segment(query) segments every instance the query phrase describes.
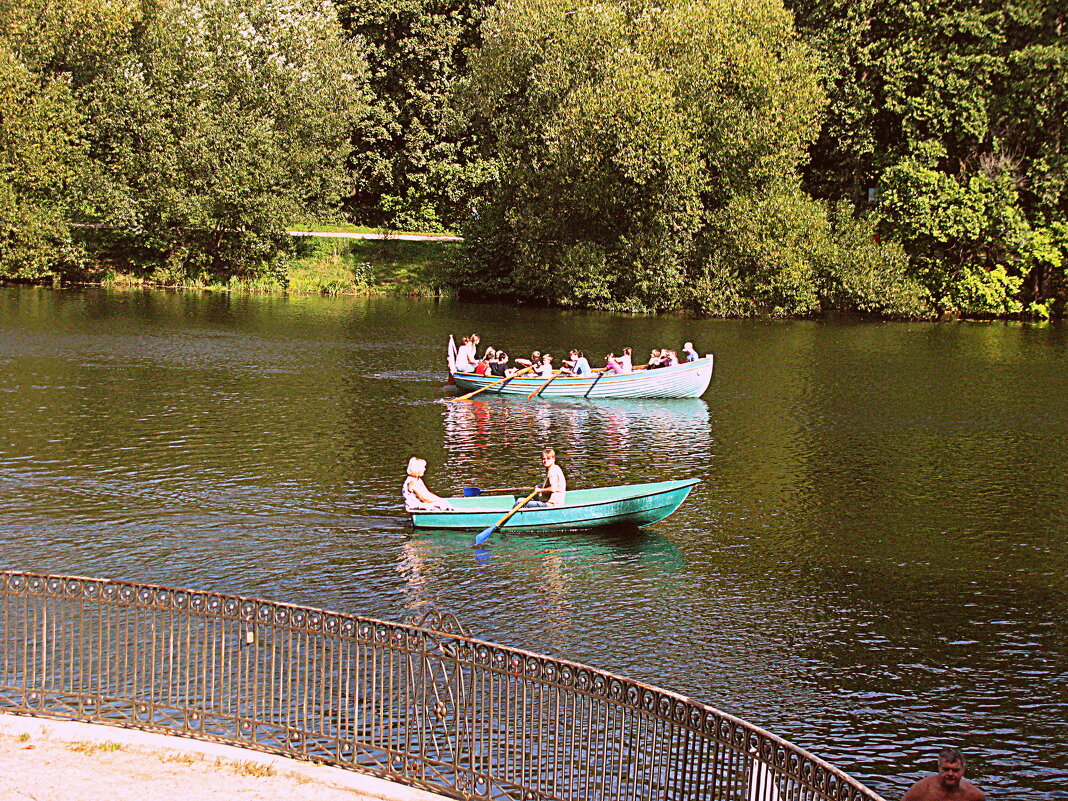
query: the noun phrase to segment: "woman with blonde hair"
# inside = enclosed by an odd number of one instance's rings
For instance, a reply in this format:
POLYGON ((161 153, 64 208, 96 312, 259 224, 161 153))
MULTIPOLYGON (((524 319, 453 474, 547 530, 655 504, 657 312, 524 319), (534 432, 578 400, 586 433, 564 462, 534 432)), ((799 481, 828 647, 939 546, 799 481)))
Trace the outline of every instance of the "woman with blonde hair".
POLYGON ((402 495, 407 511, 450 511, 454 508, 443 498, 429 491, 423 480, 426 469, 426 461, 414 456, 409 459, 407 467, 407 477, 402 486, 402 495))

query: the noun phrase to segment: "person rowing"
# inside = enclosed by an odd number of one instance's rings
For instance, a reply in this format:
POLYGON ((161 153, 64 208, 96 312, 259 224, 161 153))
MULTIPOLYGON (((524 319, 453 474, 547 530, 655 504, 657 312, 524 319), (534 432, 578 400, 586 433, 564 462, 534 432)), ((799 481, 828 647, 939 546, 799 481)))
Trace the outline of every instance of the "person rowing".
POLYGON ((540 366, 542 359, 542 355, 540 351, 534 350, 531 355, 530 359, 520 358, 516 358, 515 363, 523 367, 528 367, 532 366, 536 367, 540 366))
POLYGON ((548 494, 547 501, 531 500, 527 502, 526 507, 539 508, 558 506, 563 506, 565 501, 566 485, 566 479, 562 469, 556 462, 556 455, 553 448, 545 448, 542 452, 542 463, 546 470, 546 477, 543 483, 533 488, 540 494, 548 494))
POLYGON ((592 371, 588 361, 584 356, 582 352, 573 348, 570 352, 570 359, 565 361, 565 373, 576 376, 589 375, 592 371))
POLYGON ((552 363, 553 357, 547 353, 542 356, 540 365, 538 366, 537 371, 538 377, 546 379, 552 378, 553 374, 553 370, 552 363))

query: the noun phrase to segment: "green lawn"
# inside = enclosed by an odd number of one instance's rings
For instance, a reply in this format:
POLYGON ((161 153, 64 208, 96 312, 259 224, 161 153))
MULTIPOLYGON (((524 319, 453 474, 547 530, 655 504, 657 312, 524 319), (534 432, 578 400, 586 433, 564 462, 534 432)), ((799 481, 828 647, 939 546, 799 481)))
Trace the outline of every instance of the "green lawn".
MULTIPOLYGON (((382 240, 338 239, 315 237, 297 237, 297 258, 290 262, 288 273, 290 291, 338 294, 362 294, 373 293, 430 296, 448 295, 449 291, 445 285, 446 267, 462 247, 461 243, 382 240)), ((351 231, 316 225, 315 230, 337 232, 375 232, 371 229, 358 230, 354 225, 351 231)))

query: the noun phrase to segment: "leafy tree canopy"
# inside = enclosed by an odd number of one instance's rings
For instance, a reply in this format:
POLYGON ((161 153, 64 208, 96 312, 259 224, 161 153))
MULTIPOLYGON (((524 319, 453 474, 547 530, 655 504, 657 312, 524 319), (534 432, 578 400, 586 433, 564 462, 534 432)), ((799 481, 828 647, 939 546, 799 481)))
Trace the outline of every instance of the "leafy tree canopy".
POLYGON ((89 215, 142 238, 147 247, 183 260, 203 259, 205 269, 224 274, 247 272, 273 257, 282 246, 284 227, 305 212, 319 210, 343 194, 349 127, 366 111, 365 69, 355 42, 345 40, 331 6, 309 0, 160 0, 147 8, 142 23, 81 92, 90 118, 89 134, 98 181, 89 215))
MULTIPOLYGON (((797 170, 816 134, 823 97, 810 51, 795 37, 788 12, 776 1, 707 0, 653 5, 612 3, 578 7, 562 0, 521 0, 497 7, 483 30, 484 44, 472 60, 469 78, 458 97, 484 147, 481 155, 493 165, 478 222, 472 226, 477 263, 473 271, 487 292, 503 292, 545 301, 633 309, 669 309, 692 303, 692 286, 703 270, 701 254, 710 224, 730 205, 793 193, 797 170)), ((804 292, 783 311, 811 310, 804 292)))

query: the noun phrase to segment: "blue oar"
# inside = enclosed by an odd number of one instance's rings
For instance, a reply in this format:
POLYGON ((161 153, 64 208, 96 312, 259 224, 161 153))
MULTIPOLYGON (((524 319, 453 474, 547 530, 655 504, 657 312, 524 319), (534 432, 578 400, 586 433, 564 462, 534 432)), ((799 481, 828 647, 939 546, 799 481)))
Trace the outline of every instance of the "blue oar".
POLYGON ((537 488, 529 495, 517 503, 509 512, 496 523, 486 528, 475 537, 474 545, 479 546, 484 542, 498 529, 502 527, 514 514, 537 494, 542 491, 542 488, 537 488))
POLYGON ((511 488, 496 488, 484 489, 477 487, 465 487, 462 494, 466 497, 476 497, 485 494, 495 494, 514 493, 527 490, 527 487, 511 488))

